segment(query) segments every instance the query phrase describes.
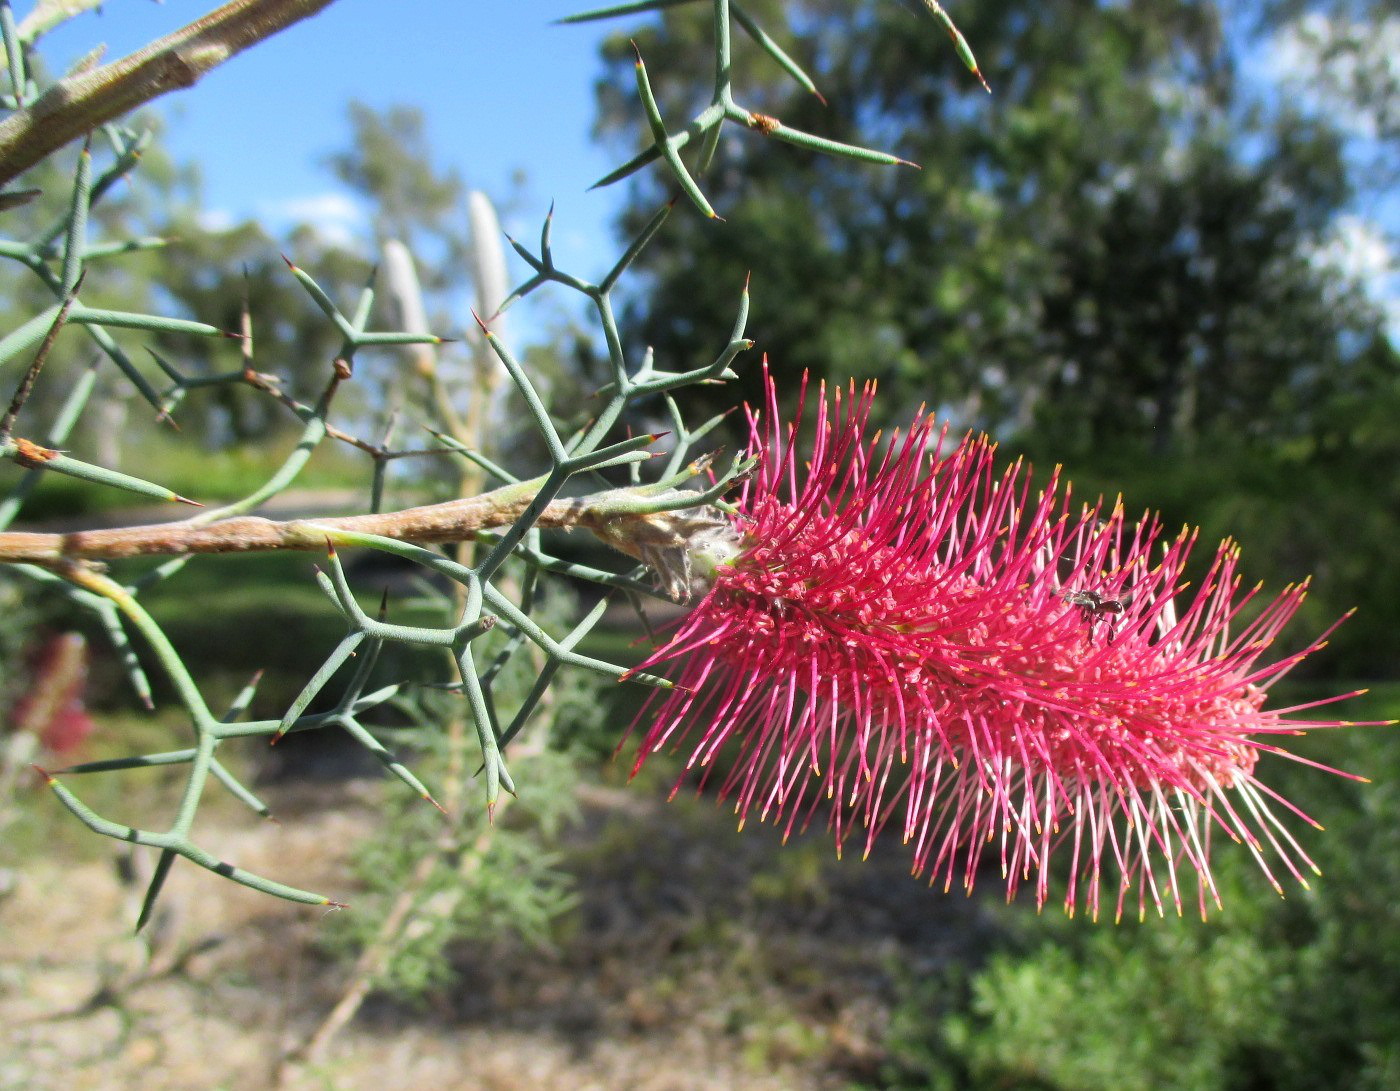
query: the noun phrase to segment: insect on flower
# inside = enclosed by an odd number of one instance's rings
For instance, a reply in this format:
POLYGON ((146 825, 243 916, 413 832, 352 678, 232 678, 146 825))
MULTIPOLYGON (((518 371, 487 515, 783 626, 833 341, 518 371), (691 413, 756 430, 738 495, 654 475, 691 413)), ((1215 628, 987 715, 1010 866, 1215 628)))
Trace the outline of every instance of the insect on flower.
POLYGON ((1117 593, 1117 597, 1110 597, 1090 589, 1061 589, 1056 593, 1069 604, 1079 608, 1083 619, 1089 625, 1091 636, 1096 621, 1107 620, 1106 615, 1122 615, 1132 599, 1133 589, 1129 588, 1117 593))
POLYGON ((1235 545, 1222 543, 1202 580, 1184 578, 1196 533, 1166 539, 1156 520, 1127 521, 1121 505, 1074 505, 1055 476, 1036 492, 1022 463, 997 470, 994 443, 972 434, 955 443, 926 413, 886 440, 868 427, 875 387, 818 392, 815 434, 799 443, 799 425, 784 422, 769 378, 764 409, 749 411, 752 450, 763 460, 738 497, 728 531, 732 545, 703 599, 637 670, 670 670, 678 688, 655 693, 634 724, 642 735, 635 765, 662 749, 681 749, 702 784, 713 777, 743 822, 753 813, 791 832, 823 814, 840 848, 855 836, 868 854, 886 827, 897 829, 912 854, 912 872, 971 889, 984 863, 997 863, 1009 897, 1028 882, 1042 905, 1056 884, 1070 913, 1083 906, 1096 916, 1105 886, 1118 914, 1127 900, 1180 912, 1191 885, 1201 912, 1219 900, 1210 862, 1215 831, 1243 844, 1279 892, 1276 867, 1298 879, 1314 865, 1289 828, 1290 818, 1317 825, 1258 777, 1261 756, 1292 757, 1275 740, 1345 723, 1298 716, 1346 695, 1292 708, 1266 708, 1269 688, 1323 642, 1268 658, 1270 646, 1304 599, 1307 583, 1286 587, 1270 602, 1242 586, 1235 545), (1118 623, 1111 640, 1095 641, 1065 622, 1067 602, 1089 626, 1118 623))

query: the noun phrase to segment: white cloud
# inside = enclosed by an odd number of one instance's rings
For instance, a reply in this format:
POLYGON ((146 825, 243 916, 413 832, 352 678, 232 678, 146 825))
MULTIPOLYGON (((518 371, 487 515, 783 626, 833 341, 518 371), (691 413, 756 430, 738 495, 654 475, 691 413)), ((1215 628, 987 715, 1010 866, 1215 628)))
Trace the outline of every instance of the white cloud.
POLYGON ((239 222, 232 212, 226 209, 200 209, 195 217, 200 228, 208 232, 215 233, 225 232, 231 229, 239 222))
POLYGON ((1278 86, 1300 97, 1310 108, 1326 113, 1332 121, 1350 135, 1372 141, 1380 138, 1383 123, 1366 91, 1400 84, 1400 16, 1386 15, 1362 22, 1331 18, 1315 11, 1289 22, 1275 34, 1260 56, 1262 73, 1278 86))
POLYGON ((1313 253, 1313 260, 1336 270, 1347 281, 1362 288, 1368 296, 1382 308, 1392 335, 1400 334, 1400 268, 1393 249, 1381 228, 1374 222, 1356 215, 1342 215, 1335 222, 1329 239, 1313 253))
POLYGON ((258 205, 258 218, 276 232, 300 224, 309 224, 330 244, 345 246, 353 245, 366 223, 366 216, 361 207, 353 198, 339 191, 327 191, 321 193, 262 202, 258 205))
POLYGON ((1376 225, 1358 216, 1344 215, 1337 218, 1331 238, 1316 253, 1317 260, 1336 269, 1350 281, 1360 284, 1368 284, 1389 275, 1394 265, 1391 249, 1385 237, 1376 225))

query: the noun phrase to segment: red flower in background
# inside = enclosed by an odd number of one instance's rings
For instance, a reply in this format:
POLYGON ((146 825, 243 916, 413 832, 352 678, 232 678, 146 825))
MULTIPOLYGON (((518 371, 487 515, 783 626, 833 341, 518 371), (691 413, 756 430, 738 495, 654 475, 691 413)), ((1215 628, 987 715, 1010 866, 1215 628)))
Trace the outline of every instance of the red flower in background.
POLYGON ((753 812, 790 830, 805 825, 825 799, 838 848, 855 835, 867 853, 886 824, 897 823, 913 853, 913 872, 970 888, 985 854, 999 858, 1008 893, 1033 882, 1038 906, 1048 898, 1052 855, 1068 856, 1067 910, 1083 903, 1096 916, 1105 884, 1119 913, 1134 886, 1139 907, 1182 906, 1185 873, 1194 873, 1199 909, 1219 901, 1209 865, 1215 828, 1247 846, 1277 889, 1276 867, 1300 880, 1313 865, 1279 818, 1279 811, 1312 821, 1254 777, 1260 752, 1278 752, 1274 737, 1341 723, 1287 718, 1303 709, 1265 709, 1267 688, 1322 642, 1268 663, 1262 657, 1306 594, 1292 585, 1242 623, 1239 615, 1259 590, 1241 591, 1234 545, 1222 543, 1204 580, 1188 593, 1182 575, 1196 535, 1165 540, 1156 521, 1126 522, 1121 506, 1073 508, 1057 478, 1033 495, 1024 466, 993 470, 994 445, 982 436, 954 442, 924 413, 886 445, 866 432, 875 387, 820 393, 816 434, 809 456, 799 454, 796 424, 782 425, 770 379, 766 425, 751 410, 752 447, 762 453, 761 469, 743 489, 733 526, 742 550, 667 643, 637 669, 678 662, 678 689, 652 697, 637 763, 667 747, 690 749, 689 765, 710 768, 726 746, 721 794, 734 797, 741 824, 753 812))
POLYGON ((54 636, 42 644, 33 655, 30 670, 31 683, 14 704, 11 719, 15 730, 33 733, 46 750, 59 756, 75 749, 96 728, 83 703, 88 671, 88 651, 84 637, 75 631, 54 636))

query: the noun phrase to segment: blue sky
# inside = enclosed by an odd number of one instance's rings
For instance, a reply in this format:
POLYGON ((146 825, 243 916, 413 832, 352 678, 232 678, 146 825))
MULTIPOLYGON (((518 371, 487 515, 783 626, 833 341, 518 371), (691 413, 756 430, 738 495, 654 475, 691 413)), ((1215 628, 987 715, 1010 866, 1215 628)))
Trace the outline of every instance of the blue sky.
MULTIPOLYGON (((572 26, 551 26, 553 20, 603 3, 599 0, 337 0, 328 9, 234 59, 189 90, 167 96, 158 104, 169 125, 164 144, 176 158, 201 164, 205 202, 215 221, 255 217, 273 231, 308 218, 334 231, 364 234, 364 219, 321 161, 350 142, 346 103, 356 97, 380 109, 399 103, 422 107, 438 166, 455 168, 468 186, 511 201, 502 211, 508 232, 532 241, 551 200, 556 201, 555 248, 563 267, 593 279, 609 267, 620 249, 608 226, 624 192, 619 188, 588 193, 588 186, 617 164, 616 157, 590 141, 599 41, 627 24, 618 20, 572 26), (519 173, 527 180, 522 200, 512 181, 519 173)), ((44 40, 41 49, 53 70, 60 71, 101 41, 111 60, 206 13, 218 0, 108 0, 102 12, 82 15, 44 40)), ((1377 231, 1378 222, 1394 232, 1396 210, 1388 197, 1342 225, 1328 257, 1347 269, 1389 307, 1392 330, 1400 330, 1400 292, 1393 248, 1377 231)), ((1271 85, 1311 62, 1285 34, 1281 42, 1248 58, 1255 80, 1271 85)))
MULTIPOLYGON (((506 230, 534 240, 551 199, 557 202, 554 243, 561 264, 586 276, 602 273, 617 254, 607 225, 620 200, 621 190, 585 191, 617 162, 589 140, 599 41, 620 21, 553 27, 553 19, 597 5, 581 0, 339 0, 324 11, 239 56, 189 89, 158 100, 169 127, 163 144, 177 159, 198 161, 203 175, 205 204, 217 217, 256 217, 275 230, 292 220, 316 215, 333 227, 354 227, 346 193, 320 161, 350 143, 345 103, 356 97, 378 108, 400 103, 423 107, 438 165, 456 168, 466 184, 499 200, 517 193, 511 179, 522 171, 528 187, 506 216, 506 230)), ((100 41, 108 46, 106 59, 115 59, 207 13, 218 0, 109 0, 102 11, 82 15, 43 40, 40 49, 52 70, 61 71, 100 41)))

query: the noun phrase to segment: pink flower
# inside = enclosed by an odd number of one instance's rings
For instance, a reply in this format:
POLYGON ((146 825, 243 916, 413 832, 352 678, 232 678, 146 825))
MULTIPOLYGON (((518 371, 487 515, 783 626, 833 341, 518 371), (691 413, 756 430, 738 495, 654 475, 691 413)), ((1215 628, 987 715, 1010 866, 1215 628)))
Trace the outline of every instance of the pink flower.
POLYGON ((1196 536, 1187 530, 1167 541, 1156 521, 1126 522, 1121 505, 1074 508, 1057 477, 1033 494, 1025 466, 994 470, 994 445, 981 435, 952 442, 922 410, 908 431, 884 444, 867 429, 875 387, 820 393, 816 436, 804 458, 794 425, 782 425, 770 379, 766 425, 750 410, 751 445, 763 456, 757 476, 744 486, 732 524, 740 551, 677 630, 638 670, 674 663, 679 689, 655 695, 639 721, 648 724, 636 762, 669 747, 689 750, 688 768, 723 769, 720 794, 734 799, 741 826, 752 812, 792 832, 824 805, 839 849, 854 835, 868 854, 882 828, 896 822, 913 853, 913 873, 970 889, 986 855, 998 857, 1009 895, 1032 881, 1038 906, 1048 900, 1054 856, 1064 857, 1064 904, 1071 914, 1081 902, 1097 917, 1105 884, 1120 913, 1134 887, 1140 913, 1167 900, 1180 912, 1190 874, 1202 914, 1218 896, 1209 864, 1215 829, 1246 845, 1277 890, 1276 867, 1304 883, 1303 868, 1316 869, 1279 815, 1310 819, 1255 778, 1259 753, 1283 753, 1273 739, 1339 723, 1289 719, 1304 708, 1265 709, 1267 688, 1322 642, 1268 663, 1260 660, 1306 594, 1301 584, 1242 615, 1260 589, 1241 591, 1235 546, 1222 543, 1205 579, 1188 592, 1183 573, 1196 536))

